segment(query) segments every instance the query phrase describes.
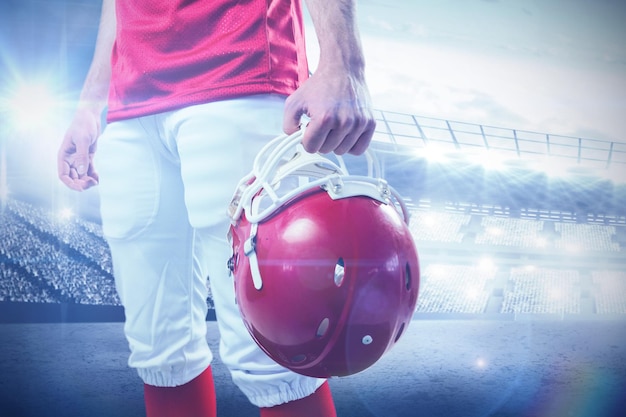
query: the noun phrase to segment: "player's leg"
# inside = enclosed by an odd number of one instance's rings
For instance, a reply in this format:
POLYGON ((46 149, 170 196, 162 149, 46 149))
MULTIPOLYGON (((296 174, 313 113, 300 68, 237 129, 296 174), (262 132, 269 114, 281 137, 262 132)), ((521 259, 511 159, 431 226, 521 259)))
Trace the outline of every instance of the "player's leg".
POLYGON ((100 174, 100 193, 103 230, 111 248, 116 285, 125 310, 126 320, 124 328, 131 352, 128 365, 135 367, 145 384, 146 409, 149 417, 199 415, 208 417, 215 415, 215 398, 212 375, 209 367, 212 357, 206 341, 206 272, 196 260, 196 235, 188 220, 183 199, 183 187, 175 155, 170 154, 160 141, 157 116, 109 124, 100 141, 96 161, 100 174))
POLYGON ((201 235, 207 258, 211 289, 214 300, 221 338, 220 353, 223 361, 230 369, 233 380, 253 404, 265 409, 309 397, 309 402, 318 402, 325 410, 315 416, 334 416, 334 407, 327 386, 318 392, 324 380, 298 375, 276 364, 256 345, 246 330, 235 302, 234 283, 227 267, 227 262, 232 252, 226 236, 230 222, 226 210, 238 182, 251 168, 255 156, 262 146, 282 131, 283 99, 275 96, 256 96, 251 98, 233 100, 196 106, 174 113, 169 121, 171 130, 177 132, 178 148, 181 159, 181 168, 186 190, 185 198, 191 222, 201 235), (328 393, 325 401, 319 401, 323 396, 311 395, 317 392, 328 393))
POLYGON ((212 371, 210 365, 205 371, 188 383, 175 387, 160 387, 144 384, 144 394, 147 417, 187 417, 191 416, 206 417, 211 417, 216 416, 216 401, 212 371))

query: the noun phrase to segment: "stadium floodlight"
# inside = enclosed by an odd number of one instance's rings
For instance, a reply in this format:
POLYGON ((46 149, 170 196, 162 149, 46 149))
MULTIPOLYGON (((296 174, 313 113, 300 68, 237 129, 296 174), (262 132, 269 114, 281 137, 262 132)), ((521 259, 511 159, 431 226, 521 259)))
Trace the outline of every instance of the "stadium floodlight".
POLYGON ((440 146, 430 144, 422 148, 417 148, 415 151, 415 155, 421 158, 424 158, 427 162, 432 163, 439 163, 443 164, 448 162, 449 158, 446 154, 446 149, 440 146))
POLYGON ((4 114, 6 118, 6 122, 10 129, 19 132, 28 131, 43 128, 55 122, 55 115, 57 111, 58 101, 52 93, 50 87, 47 83, 40 81, 31 81, 21 80, 6 92, 6 96, 2 98, 1 110, 4 114))

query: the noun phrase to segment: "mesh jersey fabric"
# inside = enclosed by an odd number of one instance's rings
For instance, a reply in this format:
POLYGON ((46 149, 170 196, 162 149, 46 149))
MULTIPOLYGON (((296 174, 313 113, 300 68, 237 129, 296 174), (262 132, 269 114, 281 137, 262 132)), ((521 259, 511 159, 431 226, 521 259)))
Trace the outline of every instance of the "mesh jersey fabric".
POLYGON ((308 76, 301 4, 299 0, 116 0, 117 23, 116 36, 111 59, 112 71, 107 118, 109 122, 143 116, 208 102, 254 94, 271 93, 289 96, 308 76))

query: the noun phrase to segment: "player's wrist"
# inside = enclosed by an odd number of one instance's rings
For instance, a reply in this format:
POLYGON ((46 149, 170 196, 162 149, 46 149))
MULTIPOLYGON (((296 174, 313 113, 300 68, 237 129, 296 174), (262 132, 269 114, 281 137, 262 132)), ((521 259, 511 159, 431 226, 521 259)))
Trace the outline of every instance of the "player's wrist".
POLYGON ((365 60, 360 50, 349 50, 353 48, 347 48, 347 50, 337 49, 333 49, 329 52, 320 54, 320 58, 318 66, 318 70, 340 73, 344 73, 352 77, 360 80, 364 80, 365 66, 365 60))
POLYGON ((78 104, 74 115, 86 114, 90 115, 98 119, 100 118, 106 106, 106 103, 100 100, 81 99, 78 104))

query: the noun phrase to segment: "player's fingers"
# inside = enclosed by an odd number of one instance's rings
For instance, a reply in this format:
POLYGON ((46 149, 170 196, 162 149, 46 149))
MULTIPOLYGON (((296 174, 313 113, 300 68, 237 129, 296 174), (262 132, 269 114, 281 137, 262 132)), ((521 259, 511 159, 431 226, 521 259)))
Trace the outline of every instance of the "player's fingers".
POLYGON ((79 180, 79 176, 76 169, 72 167, 72 164, 68 161, 72 157, 65 157, 63 152, 60 151, 58 161, 58 177, 68 188, 79 191, 82 191, 84 188, 83 184, 81 184, 79 180))
POLYGON ((83 191, 80 185, 77 180, 71 178, 69 171, 68 173, 63 175, 59 177, 62 182, 69 188, 73 190, 79 191, 83 191))
POLYGON ((357 137, 347 129, 342 127, 338 127, 338 128, 330 130, 328 134, 320 148, 319 152, 323 153, 327 153, 334 152, 338 154, 344 153, 352 147, 357 137), (341 150, 345 147, 345 151, 341 150))
POLYGON ((61 176, 60 180, 69 188, 76 191, 83 191, 94 186, 98 184, 97 178, 87 177, 89 176, 84 176, 81 178, 72 178, 72 176, 76 177, 76 173, 61 176))
POLYGON ((70 166, 68 162, 66 160, 63 154, 63 152, 59 152, 59 154, 57 160, 57 173, 59 178, 61 179, 69 175, 70 166))
POLYGON ((362 154, 366 150, 370 143, 375 129, 375 121, 371 115, 365 114, 361 114, 348 117, 335 119, 335 124, 320 148, 320 152, 324 153, 333 152, 339 155, 347 153, 358 155, 362 154))
POLYGON ((77 175, 76 170, 72 168, 70 163, 64 158, 60 157, 58 161, 58 176, 61 181, 69 188, 74 190, 81 191, 82 189, 79 184, 76 183, 77 175))
POLYGON ((302 143, 306 151, 310 153, 322 152, 322 148, 328 140, 330 134, 332 140, 334 140, 332 134, 332 129, 328 127, 331 125, 317 119, 312 118, 309 122, 303 136, 302 143))
POLYGON ((358 138, 348 152, 349 153, 355 155, 360 155, 364 153, 370 145, 373 135, 375 131, 376 123, 374 119, 369 119, 371 120, 367 122, 366 127, 363 132, 358 138))
POLYGON ((343 138, 343 140, 331 151, 338 155, 342 155, 349 152, 355 145, 359 137, 359 133, 351 133, 343 138))
POLYGON ((88 172, 86 177, 90 179, 94 182, 94 186, 95 185, 99 183, 99 177, 98 173, 94 170, 92 165, 89 166, 88 172))
POLYGON ((69 159, 74 150, 74 146, 69 135, 70 134, 66 134, 62 142, 57 154, 57 170, 58 176, 61 180, 64 177, 69 175, 70 166, 69 159))
POLYGON ((331 151, 338 155, 342 155, 352 150, 359 140, 363 132, 363 124, 360 118, 356 119, 350 119, 344 122, 340 129, 336 130, 338 136, 335 140, 336 143, 333 149, 329 149, 329 153, 331 151))
POLYGON ((82 176, 86 174, 89 166, 90 160, 90 154, 89 149, 90 143, 83 140, 76 142, 76 151, 73 158, 72 167, 75 169, 78 176, 82 176))
POLYGON ((72 189, 76 189, 74 183, 74 181, 68 176, 70 175, 64 175, 59 177, 62 182, 68 187, 72 189))

